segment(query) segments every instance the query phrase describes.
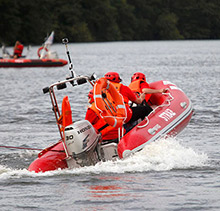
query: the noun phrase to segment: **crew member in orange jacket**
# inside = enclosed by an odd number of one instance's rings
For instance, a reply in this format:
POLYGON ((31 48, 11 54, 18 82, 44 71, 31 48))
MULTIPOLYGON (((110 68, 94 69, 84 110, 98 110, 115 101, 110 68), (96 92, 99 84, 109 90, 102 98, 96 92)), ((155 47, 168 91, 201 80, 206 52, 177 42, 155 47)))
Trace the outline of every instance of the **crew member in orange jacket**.
POLYGON ((19 58, 23 55, 22 54, 24 46, 18 41, 16 41, 14 48, 13 58, 16 58, 14 59, 19 58))
POLYGON ((114 142, 118 143, 118 128, 108 125, 102 117, 101 118, 100 112, 95 106, 93 95, 93 90, 90 90, 89 94, 88 95, 88 102, 91 104, 87 110, 86 116, 85 119, 89 121, 97 131, 101 133, 103 141, 108 142, 114 142))
POLYGON ((122 81, 118 73, 116 72, 109 72, 105 74, 105 78, 109 80, 123 96, 126 107, 127 113, 127 118, 125 122, 126 123, 130 123, 135 121, 141 118, 143 120, 152 110, 150 106, 148 107, 143 106, 133 107, 130 108, 128 104, 129 100, 137 104, 141 104, 145 98, 145 93, 142 93, 139 98, 135 95, 129 87, 124 85, 120 83, 122 81))
MULTIPOLYGON (((145 99, 146 103, 148 102, 150 98, 153 93, 165 93, 166 91, 166 89, 151 89, 149 85, 146 81, 146 78, 144 74, 140 72, 135 72, 131 78, 131 82, 129 86, 129 87, 132 91, 138 95, 142 94, 140 93, 145 93, 145 99)), ((149 104, 144 104, 147 105, 149 104)))

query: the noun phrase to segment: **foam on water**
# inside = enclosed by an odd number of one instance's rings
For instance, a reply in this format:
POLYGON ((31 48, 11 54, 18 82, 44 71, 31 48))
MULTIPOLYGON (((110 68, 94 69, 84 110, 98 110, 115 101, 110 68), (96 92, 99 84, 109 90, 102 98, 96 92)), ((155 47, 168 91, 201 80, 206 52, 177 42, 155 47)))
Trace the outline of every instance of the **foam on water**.
POLYGON ((205 153, 197 152, 191 148, 188 148, 180 144, 180 142, 174 139, 170 138, 171 139, 165 139, 154 142, 148 145, 141 151, 126 159, 122 160, 103 162, 98 163, 94 166, 82 167, 84 168, 71 169, 59 170, 42 173, 38 173, 30 172, 26 169, 11 169, 0 165, 0 179, 17 178, 25 176, 36 177, 61 175, 70 174, 90 174, 115 173, 138 172, 161 171, 169 171, 175 169, 190 169, 202 167, 207 165, 208 161, 208 157, 205 153))

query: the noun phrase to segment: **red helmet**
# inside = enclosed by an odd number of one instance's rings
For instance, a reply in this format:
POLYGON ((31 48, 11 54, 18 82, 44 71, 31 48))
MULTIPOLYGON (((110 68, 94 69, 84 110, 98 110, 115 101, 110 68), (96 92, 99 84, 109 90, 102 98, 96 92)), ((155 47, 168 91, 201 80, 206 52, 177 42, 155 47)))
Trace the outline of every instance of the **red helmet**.
POLYGON ((136 80, 140 79, 144 81, 146 81, 146 78, 144 74, 139 72, 136 72, 136 74, 135 72, 131 78, 131 82, 136 80))
POLYGON ((105 78, 109 80, 110 81, 118 83, 122 81, 122 80, 117 72, 109 72, 105 74, 105 78))
POLYGON ((94 102, 93 91, 93 89, 89 91, 88 96, 89 102, 90 104, 94 102))

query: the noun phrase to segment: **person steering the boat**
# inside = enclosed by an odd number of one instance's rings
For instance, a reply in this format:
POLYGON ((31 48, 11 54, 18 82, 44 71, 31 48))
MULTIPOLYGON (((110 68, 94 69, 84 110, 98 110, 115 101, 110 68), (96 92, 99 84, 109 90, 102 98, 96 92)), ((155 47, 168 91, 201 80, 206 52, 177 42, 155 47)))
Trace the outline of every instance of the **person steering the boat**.
POLYGON ((166 89, 151 89, 149 85, 146 81, 146 75, 140 72, 137 72, 133 74, 131 78, 131 83, 129 84, 129 88, 138 96, 140 96, 141 93, 145 93, 145 98, 143 102, 143 106, 144 105, 148 107, 150 106, 146 103, 148 102, 150 98, 153 93, 165 93, 166 91, 166 89))
POLYGON ((20 41, 16 41, 14 48, 13 58, 16 59, 16 58, 20 58, 22 55, 23 50, 24 46, 22 45, 20 41))
POLYGON ((85 120, 88 120, 98 132, 102 134, 102 137, 103 143, 107 143, 112 142, 118 143, 118 129, 117 127, 113 127, 107 124, 107 122, 101 117, 100 112, 96 107, 95 104, 93 96, 93 90, 90 90, 88 94, 88 101, 90 104, 90 105, 87 110, 85 118, 85 120))
POLYGON ((110 81, 124 98, 124 102, 126 106, 127 114, 127 118, 125 122, 125 123, 129 123, 128 124, 138 120, 138 119, 142 119, 143 120, 152 110, 153 109, 149 106, 150 107, 141 106, 141 105, 137 107, 130 107, 128 103, 129 101, 133 102, 137 104, 141 104, 145 98, 145 93, 142 93, 139 98, 135 95, 129 87, 120 83, 122 80, 117 72, 107 72, 104 77, 110 81))

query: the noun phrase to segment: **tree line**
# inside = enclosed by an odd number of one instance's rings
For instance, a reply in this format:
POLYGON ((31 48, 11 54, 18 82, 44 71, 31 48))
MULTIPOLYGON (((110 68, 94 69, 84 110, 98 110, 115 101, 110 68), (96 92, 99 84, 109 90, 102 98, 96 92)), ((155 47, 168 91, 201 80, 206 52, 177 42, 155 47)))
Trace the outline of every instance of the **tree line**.
POLYGON ((54 42, 61 42, 61 38, 68 37, 71 42, 91 42, 114 41, 149 40, 169 40, 192 39, 220 39, 220 0, 55 0, 37 0, 33 1, 27 0, 0 0, 0 42, 9 45, 13 45, 17 39, 26 44, 34 44, 38 45, 43 43, 44 39, 51 31, 55 31, 55 38, 54 42))

